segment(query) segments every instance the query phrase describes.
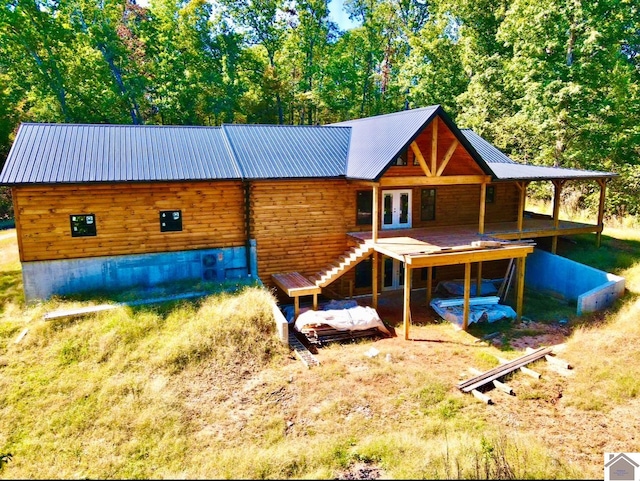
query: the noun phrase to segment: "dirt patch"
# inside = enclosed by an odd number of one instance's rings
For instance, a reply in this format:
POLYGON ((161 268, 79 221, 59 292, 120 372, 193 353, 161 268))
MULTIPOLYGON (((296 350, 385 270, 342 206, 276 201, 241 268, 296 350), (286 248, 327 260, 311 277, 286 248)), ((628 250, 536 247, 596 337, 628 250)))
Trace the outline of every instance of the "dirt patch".
POLYGON ((381 479, 383 476, 383 470, 375 465, 366 463, 356 463, 340 473, 335 479, 340 480, 370 480, 381 479))

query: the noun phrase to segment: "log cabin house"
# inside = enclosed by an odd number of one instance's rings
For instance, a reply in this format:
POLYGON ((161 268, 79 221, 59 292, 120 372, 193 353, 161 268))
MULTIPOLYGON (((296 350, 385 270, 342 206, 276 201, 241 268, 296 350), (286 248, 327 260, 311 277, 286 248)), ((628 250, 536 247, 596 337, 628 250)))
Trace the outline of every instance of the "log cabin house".
POLYGON ((110 289, 188 279, 217 280, 252 277, 294 299, 297 311, 300 296, 313 296, 315 306, 318 294, 342 295, 372 293, 374 307, 381 289, 404 289, 404 332, 409 337, 411 288, 426 287, 428 302, 435 280, 464 278, 464 328, 467 320, 472 276, 479 286, 483 275, 501 276, 510 259, 517 263, 516 312, 522 314, 525 259, 534 246, 521 240, 549 237, 555 252, 558 236, 595 232, 598 244, 602 233, 606 182, 616 174, 517 164, 470 129, 459 129, 439 105, 322 126, 228 125, 213 127, 43 124, 21 124, 0 178, 0 184, 11 186, 26 300, 90 289, 110 289), (594 225, 559 220, 560 194, 566 181, 596 181, 600 187, 599 213, 594 225), (533 181, 549 181, 555 188, 553 216, 546 218, 525 215, 526 186, 533 181))

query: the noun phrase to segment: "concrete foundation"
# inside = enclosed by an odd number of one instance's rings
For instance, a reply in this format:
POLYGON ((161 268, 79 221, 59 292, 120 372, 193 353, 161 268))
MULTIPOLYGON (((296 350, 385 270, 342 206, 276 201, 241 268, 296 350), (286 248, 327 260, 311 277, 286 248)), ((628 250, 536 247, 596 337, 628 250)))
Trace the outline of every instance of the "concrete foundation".
POLYGON ((210 249, 147 254, 28 262, 22 263, 25 300, 47 299, 53 295, 64 295, 92 291, 122 290, 137 287, 148 287, 173 281, 193 280, 220 282, 224 280, 250 278, 255 275, 257 263, 255 241, 249 250, 249 258, 245 247, 210 249))
POLYGON ((526 259, 525 282, 528 287, 577 303, 577 314, 597 311, 610 306, 613 302, 624 294, 626 279, 541 250, 537 249, 526 259))

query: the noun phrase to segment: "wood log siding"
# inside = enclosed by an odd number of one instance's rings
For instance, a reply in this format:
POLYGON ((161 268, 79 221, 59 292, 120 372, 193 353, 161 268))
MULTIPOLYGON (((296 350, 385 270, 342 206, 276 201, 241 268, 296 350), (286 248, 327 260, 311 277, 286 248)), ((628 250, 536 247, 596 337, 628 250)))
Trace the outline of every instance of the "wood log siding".
POLYGON ((258 274, 265 284, 272 286, 270 276, 274 273, 290 271, 297 271, 306 276, 313 275, 335 260, 348 249, 348 241, 346 233, 354 229, 356 213, 356 187, 343 180, 275 180, 251 182, 251 232, 257 243, 258 257, 258 274))
POLYGON ((22 239, 21 261, 30 261, 163 252, 208 248, 240 246, 245 245, 244 202, 242 183, 233 181, 209 182, 64 185, 33 187, 17 187, 13 189, 14 199, 17 199, 16 223, 22 239), (71 237, 69 215, 90 213, 96 215, 97 237, 71 237), (182 210, 183 232, 160 232, 159 210, 182 210))

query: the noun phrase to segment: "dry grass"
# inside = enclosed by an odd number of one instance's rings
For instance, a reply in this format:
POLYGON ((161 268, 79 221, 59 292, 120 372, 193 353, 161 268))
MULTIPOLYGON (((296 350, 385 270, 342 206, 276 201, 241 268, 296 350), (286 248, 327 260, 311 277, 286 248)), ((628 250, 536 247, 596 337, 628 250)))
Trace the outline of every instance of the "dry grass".
MULTIPOLYGON (((632 293, 621 305, 583 325, 567 338, 563 356, 575 366, 572 377, 564 377, 552 371, 543 360, 532 367, 544 374, 539 381, 515 372, 508 380, 518 396, 490 392, 497 404, 489 407, 455 389, 456 383, 469 376, 468 366, 487 369, 496 365, 496 355, 511 358, 521 354, 477 342, 472 334, 454 330, 448 323, 412 326, 412 342, 393 337, 374 342, 380 354, 372 359, 363 355, 372 345, 371 341, 330 345, 317 353, 322 366, 308 370, 275 340, 270 311, 271 293, 253 287, 234 295, 216 295, 199 302, 182 302, 153 307, 121 308, 74 321, 41 322, 45 310, 65 305, 63 300, 25 307, 19 298, 7 296, 0 318, 0 451, 14 456, 0 471, 0 478, 291 478, 302 479, 363 477, 453 479, 588 479, 602 477, 603 452, 640 451, 640 399, 638 395, 640 330, 637 321, 640 308, 632 293), (28 335, 17 345, 14 341, 23 328, 29 327, 28 335)), ((631 265, 628 272, 636 273, 640 267, 631 265)))

